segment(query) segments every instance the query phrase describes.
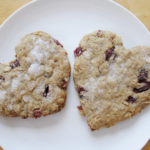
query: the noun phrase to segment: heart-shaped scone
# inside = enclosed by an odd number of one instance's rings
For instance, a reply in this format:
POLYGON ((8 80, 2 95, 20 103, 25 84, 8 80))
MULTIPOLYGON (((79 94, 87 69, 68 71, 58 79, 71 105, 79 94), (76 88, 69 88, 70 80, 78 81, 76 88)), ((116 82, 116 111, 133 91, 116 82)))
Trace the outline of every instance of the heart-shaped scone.
POLYGON ((122 121, 132 117, 138 113, 150 103, 150 47, 141 46, 135 47, 131 49, 124 49, 121 38, 112 32, 99 30, 84 36, 81 40, 78 48, 74 51, 75 55, 74 73, 73 73, 75 85, 79 95, 80 101, 81 106, 77 106, 82 116, 86 116, 90 127, 92 131, 100 129, 102 127, 109 127, 115 125, 118 121, 122 121))
POLYGON ((66 90, 70 75, 70 64, 67 57, 67 53, 63 47, 58 40, 53 39, 49 34, 39 31, 27 35, 21 39, 21 40, 18 44, 15 49, 16 53, 16 60, 12 61, 9 63, 0 65, 0 114, 4 116, 8 116, 15 117, 19 116, 25 119, 25 118, 29 117, 33 118, 37 118, 55 113, 59 111, 64 107, 66 99, 66 90))

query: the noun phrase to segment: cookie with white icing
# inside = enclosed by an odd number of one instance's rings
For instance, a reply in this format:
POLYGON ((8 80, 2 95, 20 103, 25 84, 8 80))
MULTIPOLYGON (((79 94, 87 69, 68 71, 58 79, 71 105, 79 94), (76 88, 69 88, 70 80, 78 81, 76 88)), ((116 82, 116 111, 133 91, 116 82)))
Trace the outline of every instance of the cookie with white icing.
POLYGON ((12 61, 9 63, 0 65, 0 114, 4 116, 8 116, 15 117, 19 116, 23 118, 31 117, 32 118, 37 118, 55 113, 59 111, 64 107, 67 95, 66 90, 70 75, 70 64, 67 57, 67 53, 63 47, 58 40, 53 39, 49 34, 39 31, 27 35, 21 39, 21 40, 18 44, 15 49, 16 53, 16 60, 12 61))
POLYGON ((82 116, 86 116, 90 127, 92 131, 100 129, 102 127, 109 127, 114 125, 118 122, 132 117, 138 113, 150 103, 150 48, 142 46, 135 47, 131 49, 125 49, 122 42, 121 38, 112 32, 99 30, 94 32, 90 34, 85 35, 81 40, 78 48, 74 51, 75 55, 74 73, 73 74, 74 78, 75 86, 78 92, 79 97, 81 106, 77 106, 82 116))

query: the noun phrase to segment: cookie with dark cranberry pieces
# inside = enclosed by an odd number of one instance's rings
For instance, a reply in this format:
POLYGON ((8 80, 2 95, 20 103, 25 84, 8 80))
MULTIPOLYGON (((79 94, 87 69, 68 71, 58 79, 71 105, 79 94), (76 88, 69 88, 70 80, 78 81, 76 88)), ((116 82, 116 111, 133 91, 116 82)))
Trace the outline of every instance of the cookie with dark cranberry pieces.
POLYGON ((102 127, 109 127, 114 125, 118 122, 132 117, 138 113, 150 103, 150 48, 142 46, 135 47, 131 49, 125 49, 122 42, 121 38, 114 33, 107 31, 98 30, 90 34, 85 35, 81 40, 79 44, 80 49, 78 48, 73 52, 76 53, 73 76, 74 76, 75 87, 78 93, 80 101, 80 107, 78 107, 81 115, 87 117, 87 121, 89 126, 92 131, 100 129, 102 127))
POLYGON ((70 64, 67 57, 67 53, 62 44, 57 40, 53 38, 49 35, 41 31, 39 31, 27 35, 21 39, 21 40, 18 44, 15 49, 16 53, 16 59, 6 64, 0 64, 0 114, 4 116, 8 116, 15 117, 19 116, 24 119, 29 117, 33 118, 37 118, 55 113, 61 110, 65 105, 66 98, 67 92, 67 86, 69 81, 70 75, 70 64))

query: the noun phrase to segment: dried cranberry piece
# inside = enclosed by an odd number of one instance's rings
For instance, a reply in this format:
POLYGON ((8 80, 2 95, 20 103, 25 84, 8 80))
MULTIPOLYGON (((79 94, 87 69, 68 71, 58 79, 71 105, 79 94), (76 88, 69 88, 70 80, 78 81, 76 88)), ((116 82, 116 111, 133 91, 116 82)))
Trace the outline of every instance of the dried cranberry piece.
POLYGON ((144 70, 146 69, 141 69, 141 70, 138 77, 138 82, 140 83, 144 83, 146 84, 142 87, 137 89, 138 88, 134 88, 133 91, 136 93, 140 93, 146 91, 150 89, 150 82, 148 82, 146 81, 148 77, 148 73, 144 70))
POLYGON ((148 77, 148 73, 145 71, 141 71, 138 77, 138 82, 140 83, 145 82, 148 77))
POLYGON ((81 47, 79 47, 75 49, 74 52, 75 57, 78 56, 80 56, 81 55, 83 51, 81 47))
POLYGON ((79 87, 78 90, 78 92, 80 96, 80 98, 82 98, 85 96, 81 95, 81 92, 86 91, 84 92, 88 92, 82 87, 79 87))
POLYGON ((34 117, 37 118, 41 117, 42 115, 42 114, 41 110, 35 110, 34 113, 34 117))
POLYGON ((78 90, 79 95, 82 91, 86 91, 83 87, 79 87, 78 90))
POLYGON ((49 92, 49 86, 47 85, 46 84, 45 89, 43 95, 44 97, 48 97, 47 96, 49 92))
POLYGON ((63 48, 63 46, 58 40, 54 39, 54 41, 55 43, 63 48))
POLYGON ((68 83, 68 79, 66 78, 62 80, 61 85, 64 90, 68 89, 67 88, 68 83))
POLYGON ((90 125, 88 124, 91 130, 91 131, 95 131, 97 129, 92 129, 90 125))
POLYGON ((102 30, 98 30, 97 36, 101 35, 100 34, 101 31, 102 33, 102 30))
POLYGON ((3 81, 6 79, 2 76, 0 76, 0 80, 4 80, 3 81))
POLYGON ((129 103, 133 103, 137 101, 136 99, 131 96, 130 95, 126 101, 129 103))
POLYGON ((115 47, 113 47, 107 51, 106 54, 106 61, 108 61, 110 57, 114 54, 114 51, 115 47))
POLYGON ((138 89, 136 88, 135 88, 132 90, 136 93, 140 93, 146 91, 150 88, 150 85, 147 85, 143 86, 143 87, 138 89))
POLYGON ((82 107, 83 106, 77 106, 78 111, 79 110, 83 110, 82 107))
POLYGON ((19 66, 20 66, 19 60, 16 59, 16 61, 12 63, 10 63, 10 67, 13 69, 19 66))

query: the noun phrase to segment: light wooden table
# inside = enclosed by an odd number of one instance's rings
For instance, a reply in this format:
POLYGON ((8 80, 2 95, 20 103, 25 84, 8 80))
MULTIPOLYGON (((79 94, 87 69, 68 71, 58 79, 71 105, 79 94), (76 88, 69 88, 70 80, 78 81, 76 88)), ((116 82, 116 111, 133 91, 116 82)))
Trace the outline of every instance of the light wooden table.
MULTIPOLYGON (((125 7, 137 16, 145 25, 149 30, 150 32, 150 0, 113 0, 125 7)), ((2 24, 2 22, 16 10, 25 4, 33 0, 0 0, 0 24, 2 24)), ((150 150, 150 140, 146 145, 142 150, 150 150)), ((0 149, 1 150, 1 146, 0 149)))

